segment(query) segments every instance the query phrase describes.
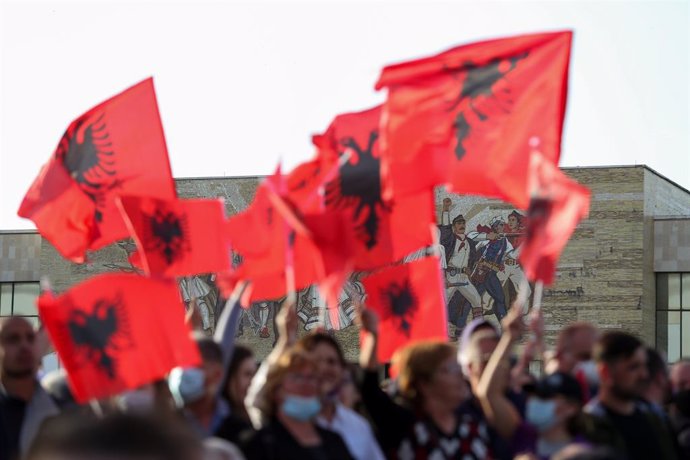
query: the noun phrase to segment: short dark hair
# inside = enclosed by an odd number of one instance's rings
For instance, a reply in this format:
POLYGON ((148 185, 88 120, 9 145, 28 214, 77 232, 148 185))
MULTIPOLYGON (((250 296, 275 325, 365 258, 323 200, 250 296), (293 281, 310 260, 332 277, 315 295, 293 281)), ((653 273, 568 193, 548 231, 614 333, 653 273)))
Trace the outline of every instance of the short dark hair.
POLYGON ((647 369, 650 380, 661 374, 667 377, 669 372, 668 367, 665 360, 659 352, 653 348, 649 347, 646 347, 647 359, 647 369))
POLYGON ((644 344, 637 337, 625 332, 612 331, 604 333, 597 342, 594 348, 594 359, 600 363, 612 364, 622 359, 626 359, 632 356, 644 344))
POLYGON ((223 352, 219 344, 212 339, 212 338, 201 335, 195 334, 193 338, 197 345, 201 356, 204 362, 213 362, 223 365, 223 352))
POLYGON ((330 346, 335 350, 341 365, 345 367, 347 363, 344 356, 342 349, 337 341, 333 337, 326 333, 322 332, 316 332, 304 336, 298 340, 296 345, 309 352, 311 352, 320 344, 325 344, 330 346))
POLYGON ((453 218, 452 225, 454 225, 458 222, 461 222, 466 223, 466 221, 463 215, 462 214, 458 214, 454 219, 453 218))
POLYGON ((29 451, 27 459, 32 460, 36 459, 51 458, 57 454, 68 458, 73 456, 100 457, 142 458, 160 460, 184 460, 201 458, 202 448, 201 443, 189 429, 178 422, 157 418, 128 414, 113 414, 100 419, 79 414, 61 414, 46 421, 42 426, 29 451))

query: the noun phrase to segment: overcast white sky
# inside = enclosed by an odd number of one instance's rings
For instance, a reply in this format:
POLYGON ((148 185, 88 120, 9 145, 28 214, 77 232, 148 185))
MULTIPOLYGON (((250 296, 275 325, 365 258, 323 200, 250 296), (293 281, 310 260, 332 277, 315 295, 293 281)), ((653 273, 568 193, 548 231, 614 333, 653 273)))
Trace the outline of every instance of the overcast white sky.
POLYGON ((338 2, 134 1, 1 1, 0 24, 0 229, 31 228, 32 222, 15 217, 19 203, 42 164, 49 158, 69 122, 92 106, 148 76, 153 74, 175 177, 270 174, 280 157, 288 168, 313 155, 309 136, 326 128, 331 118, 340 112, 360 110, 382 102, 385 95, 372 90, 382 65, 438 52, 455 45, 498 36, 568 28, 575 30, 562 166, 645 164, 690 189, 690 127, 689 108, 690 10, 688 1, 463 2, 338 2))

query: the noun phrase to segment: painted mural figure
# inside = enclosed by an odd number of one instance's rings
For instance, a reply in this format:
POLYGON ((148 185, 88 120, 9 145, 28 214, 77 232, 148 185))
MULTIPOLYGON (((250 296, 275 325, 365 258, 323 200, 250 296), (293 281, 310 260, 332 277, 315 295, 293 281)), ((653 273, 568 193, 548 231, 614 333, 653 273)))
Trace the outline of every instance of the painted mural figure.
POLYGON ((506 257, 515 258, 513 246, 505 236, 505 220, 499 216, 495 216, 490 223, 490 227, 479 226, 477 231, 468 233, 468 237, 477 243, 476 248, 480 255, 469 278, 482 296, 486 291, 493 300, 493 310, 499 322, 507 313, 505 298, 502 285, 497 274, 505 269, 504 261, 506 257))
POLYGON ((216 293, 213 288, 198 275, 181 278, 179 283, 182 294, 183 300, 188 309, 192 298, 196 299, 197 307, 202 320, 202 326, 205 331, 212 331, 213 321, 212 317, 214 310, 216 297, 216 293))
POLYGON ((323 327, 328 331, 334 331, 344 329, 352 324, 356 316, 356 312, 353 297, 356 296, 362 297, 364 291, 360 282, 353 279, 347 280, 340 295, 336 313, 329 310, 322 301, 317 286, 311 286, 299 292, 297 312, 298 316, 304 323, 304 329, 308 331, 317 328, 324 322, 323 327), (331 313, 335 313, 332 318, 331 313), (338 320, 333 320, 334 316, 338 320))
POLYGON ((270 334, 268 326, 268 322, 271 308, 271 302, 265 301, 253 303, 245 312, 245 314, 255 334, 262 338, 269 338, 270 334))
MULTIPOLYGON (((517 293, 521 284, 525 278, 524 272, 518 261, 521 246, 526 234, 525 216, 514 210, 508 216, 507 222, 509 231, 505 234, 507 239, 514 249, 512 253, 506 255, 504 263, 504 270, 497 273, 497 277, 503 286, 507 288, 507 283, 511 283, 515 293, 517 293)), ((525 283, 527 290, 527 298, 529 298, 531 291, 529 284, 525 283)), ((526 303, 524 313, 527 313, 528 303, 526 303)))
POLYGON ((466 221, 462 214, 457 215, 450 223, 450 210, 451 202, 449 198, 445 198, 438 227, 440 234, 440 242, 443 247, 445 256, 442 261, 446 280, 446 300, 449 305, 456 293, 460 294, 465 301, 460 302, 460 314, 449 316, 456 327, 456 337, 460 334, 466 323, 469 310, 467 303, 471 305, 474 315, 478 316, 482 314, 482 305, 480 293, 470 279, 474 267, 479 255, 476 242, 469 238, 466 232, 466 221))

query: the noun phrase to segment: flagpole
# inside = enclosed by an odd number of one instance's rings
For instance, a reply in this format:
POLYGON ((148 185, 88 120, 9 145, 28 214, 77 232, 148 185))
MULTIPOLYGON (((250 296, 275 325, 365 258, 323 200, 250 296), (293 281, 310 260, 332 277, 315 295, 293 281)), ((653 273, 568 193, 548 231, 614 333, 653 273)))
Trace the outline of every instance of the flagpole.
POLYGON ((543 288, 543 281, 539 280, 535 283, 535 289, 533 301, 533 309, 537 310, 541 309, 542 302, 543 288))
POLYGON ((516 302, 521 308, 527 303, 528 299, 529 286, 529 282, 526 277, 523 277, 520 282, 518 288, 518 292, 516 302))
POLYGON ((96 399, 90 399, 89 401, 89 405, 91 408, 93 412, 99 419, 103 419, 104 417, 104 412, 98 400, 96 399))

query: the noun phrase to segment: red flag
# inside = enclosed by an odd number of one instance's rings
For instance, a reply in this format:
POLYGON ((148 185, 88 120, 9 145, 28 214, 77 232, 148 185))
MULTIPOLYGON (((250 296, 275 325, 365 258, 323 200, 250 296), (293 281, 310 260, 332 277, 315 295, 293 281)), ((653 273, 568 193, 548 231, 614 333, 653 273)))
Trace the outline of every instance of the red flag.
POLYGON ((173 277, 226 271, 230 269, 230 250, 225 234, 225 215, 223 199, 166 200, 144 197, 122 197, 118 199, 127 225, 137 245, 139 262, 147 274, 173 277))
MULTIPOLYGON (((360 112, 337 115, 324 135, 314 136, 314 142, 319 150, 319 173, 335 165, 338 173, 323 182, 326 219, 338 212, 348 234, 348 246, 353 249, 354 270, 368 270, 398 261, 411 252, 432 244, 431 226, 434 222, 433 197, 431 189, 405 197, 397 197, 393 200, 384 201, 382 194, 379 146, 378 142, 381 106, 360 112)), ((308 171, 297 170, 302 176, 308 171)), ((321 180, 322 176, 316 176, 315 180, 321 180)))
POLYGON ((558 259, 578 223, 588 215, 590 200, 590 190, 567 177, 559 168, 538 152, 533 152, 531 167, 532 188, 535 192, 529 206, 528 217, 527 235, 521 249, 519 259, 526 276, 533 281, 541 280, 547 285, 552 284, 558 259))
POLYGON ((387 189, 383 196, 398 196, 422 189, 429 189, 438 183, 447 182, 454 192, 497 197, 523 208, 527 207, 530 197, 527 185, 530 143, 538 142, 546 158, 554 164, 558 162, 566 98, 571 32, 556 32, 498 39, 461 46, 437 55, 384 68, 376 87, 390 89, 384 108, 382 128, 382 162, 387 189))
POLYGON ((250 300, 271 299, 284 295, 288 288, 288 280, 285 275, 289 265, 293 266, 295 274, 295 289, 300 289, 323 279, 325 273, 321 256, 300 218, 290 204, 277 195, 282 189, 280 172, 278 172, 261 183, 257 190, 254 200, 246 210, 230 218, 227 223, 227 234, 233 248, 242 258, 242 262, 237 269, 236 278, 252 281, 250 300))
POLYGON ((380 316, 378 357, 381 362, 388 362, 397 349, 412 341, 435 338, 447 339, 446 312, 440 268, 440 263, 437 257, 431 257, 405 264, 393 266, 364 278, 363 283, 367 296, 366 304, 380 316))
POLYGON ((51 294, 43 294, 38 301, 40 316, 66 370, 76 400, 81 403, 105 397, 149 383, 165 376, 170 369, 177 366, 197 366, 200 361, 197 346, 190 340, 189 330, 184 321, 184 308, 175 281, 154 280, 136 275, 106 274, 89 279, 56 298, 51 294))
POLYGON ((93 108, 71 123, 62 138, 54 154, 31 186, 20 207, 18 214, 33 221, 42 235, 53 244, 63 256, 75 262, 83 263, 86 250, 99 248, 128 236, 128 231, 115 203, 114 196, 127 194, 169 199, 176 196, 168 159, 167 150, 155 96, 153 80, 149 78, 93 108))

